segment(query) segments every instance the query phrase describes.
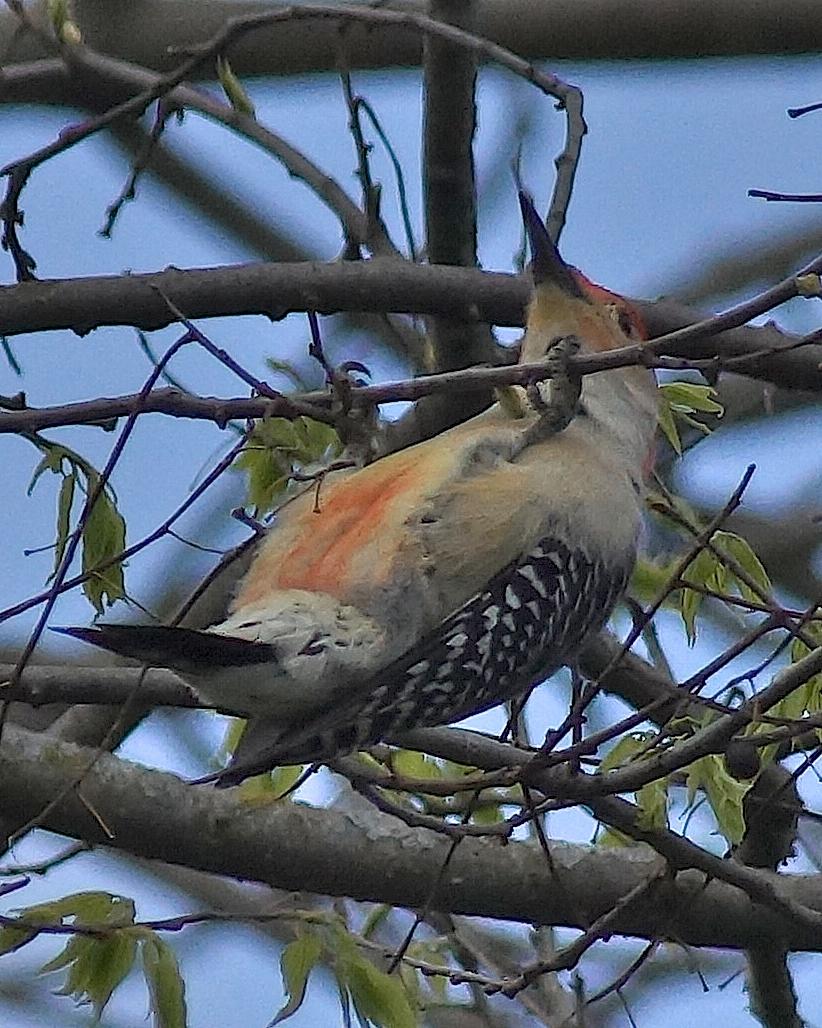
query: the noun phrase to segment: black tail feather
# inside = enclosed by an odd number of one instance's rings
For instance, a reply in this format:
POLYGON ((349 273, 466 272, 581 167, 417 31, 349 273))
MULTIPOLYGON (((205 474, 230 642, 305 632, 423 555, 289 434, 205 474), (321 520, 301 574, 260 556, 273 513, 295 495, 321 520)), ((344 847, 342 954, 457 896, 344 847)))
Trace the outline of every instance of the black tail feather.
POLYGON ((100 624, 90 627, 59 627, 51 630, 147 664, 184 670, 204 672, 211 669, 235 667, 273 662, 277 659, 272 645, 221 634, 176 627, 100 624))

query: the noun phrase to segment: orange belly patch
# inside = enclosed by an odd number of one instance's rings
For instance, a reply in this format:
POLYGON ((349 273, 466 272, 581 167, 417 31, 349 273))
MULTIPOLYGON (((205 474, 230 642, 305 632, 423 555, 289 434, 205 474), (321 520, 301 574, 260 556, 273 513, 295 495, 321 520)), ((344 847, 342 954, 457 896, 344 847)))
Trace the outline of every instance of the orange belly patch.
POLYGON ((280 589, 300 589, 327 593, 342 600, 353 584, 352 574, 356 573, 359 582, 379 580, 388 569, 380 566, 379 554, 396 552, 396 536, 401 533, 411 507, 421 500, 420 490, 426 477, 418 454, 401 455, 378 462, 320 491, 320 513, 313 511, 313 494, 302 503, 303 508, 294 520, 289 520, 281 536, 277 528, 250 570, 236 599, 235 608, 258 602, 270 591, 280 589))

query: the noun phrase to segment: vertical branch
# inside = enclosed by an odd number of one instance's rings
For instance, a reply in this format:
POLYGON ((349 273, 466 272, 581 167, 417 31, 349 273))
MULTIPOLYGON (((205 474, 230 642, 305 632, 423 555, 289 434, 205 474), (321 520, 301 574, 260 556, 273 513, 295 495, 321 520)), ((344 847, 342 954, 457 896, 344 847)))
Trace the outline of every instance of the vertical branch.
MULTIPOLYGON (((427 254, 430 263, 472 267, 476 265, 477 227, 473 142, 476 125, 475 87, 477 70, 477 54, 469 48, 457 46, 442 38, 429 35, 425 37, 423 58, 424 102, 423 180, 427 254)), ((493 360, 493 340, 489 328, 441 318, 429 318, 428 325, 427 371, 448 370, 493 360)), ((483 405, 482 398, 474 396, 454 404, 454 397, 429 403, 420 409, 421 428, 425 435, 428 424, 435 429, 434 418, 452 423, 477 411, 483 405)), ((472 0, 430 0, 429 15, 471 32, 474 19, 472 0)))
MULTIPOLYGON (((802 804, 793 776, 778 763, 764 767, 744 799, 743 807, 746 826, 745 835, 733 855, 735 859, 749 867, 765 868, 774 871, 793 854, 799 816, 802 804)), ((797 996, 788 963, 788 951, 771 941, 767 944, 746 951, 748 989, 750 996, 750 1011, 765 1028, 803 1028, 804 1022, 797 1009, 797 996)))
MULTIPOLYGON (((476 127, 475 88, 478 56, 470 49, 456 46, 442 38, 427 35, 424 46, 424 195, 428 255, 429 262, 471 267, 475 265, 477 236, 473 144, 476 127)), ((430 0, 430 17, 472 31, 472 0, 430 0)))

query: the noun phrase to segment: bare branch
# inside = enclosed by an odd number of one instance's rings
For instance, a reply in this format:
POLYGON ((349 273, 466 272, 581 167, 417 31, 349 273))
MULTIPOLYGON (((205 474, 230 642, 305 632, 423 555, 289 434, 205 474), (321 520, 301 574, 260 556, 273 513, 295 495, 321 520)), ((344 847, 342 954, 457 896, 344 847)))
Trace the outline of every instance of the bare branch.
MULTIPOLYGON (((423 190, 425 213, 427 258, 430 263, 473 268, 476 264, 477 224, 473 144, 476 127, 475 85, 477 62, 477 52, 457 46, 446 38, 426 37, 423 50, 423 190)), ((490 360, 495 348, 487 326, 443 317, 430 317, 427 324, 428 354, 426 371, 441 372, 490 360)), ((473 0, 432 0, 430 14, 436 19, 452 23, 462 29, 473 27, 473 0)), ((478 396, 462 398, 448 410, 448 423, 454 423, 477 412, 488 399, 478 396)), ((424 424, 431 414, 436 421, 441 421, 443 404, 426 403, 418 412, 424 424)), ((424 436, 431 433, 423 427, 424 436)))
MULTIPOLYGON (((476 0, 478 33, 528 57, 574 60, 719 56, 723 55, 808 53, 822 49, 822 15, 815 0, 793 0, 789 7, 767 5, 755 0, 672 0, 661 6, 657 0, 636 0, 622 6, 617 20, 611 0, 576 0, 570 5, 543 4, 532 0, 476 0)), ((214 34, 229 16, 260 9, 255 0, 198 0, 197 20, 193 25, 187 0, 141 0, 140 4, 83 3, 76 14, 85 40, 98 50, 157 69, 169 69, 168 47, 185 48, 214 34)), ((263 31, 257 38, 239 42, 231 51, 232 68, 240 75, 287 75, 337 69, 338 38, 333 25, 286 24, 263 31)), ((350 34, 350 68, 355 69, 419 65, 421 56, 420 38, 377 26, 370 31, 358 29, 350 34)), ((25 38, 13 42, 10 59, 28 62, 44 54, 36 40, 25 38)), ((0 18, 0 46, 6 53, 17 24, 7 15, 0 18)), ((426 9, 425 0, 396 0, 394 6, 419 13, 426 9)))
MULTIPOLYGON (((163 387, 143 397, 138 394, 102 398, 46 408, 28 407, 20 396, 0 398, 0 434, 24 433, 72 425, 108 427, 119 417, 152 413, 212 422, 222 429, 234 419, 274 417, 294 418, 306 416, 331 424, 336 423, 332 393, 319 391, 310 393, 285 395, 261 388, 262 395, 227 398, 197 396, 173 387, 163 387)), ((462 396, 468 394, 485 394, 493 387, 516 384, 527 386, 551 376, 554 365, 546 361, 489 368, 470 368, 350 389, 350 402, 366 406, 414 400, 437 395, 462 396)), ((628 346, 603 354, 569 357, 568 367, 581 376, 633 365, 674 370, 708 370, 712 372, 743 367, 748 358, 733 357, 726 359, 720 354, 704 361, 650 355, 643 346, 628 346)))
MULTIPOLYGON (((115 837, 109 840, 79 801, 70 795, 44 822, 52 830, 147 857, 291 889, 307 890, 415 908, 423 904, 449 842, 419 829, 406 828, 392 818, 370 814, 366 821, 351 813, 287 803, 250 807, 233 792, 189 787, 173 776, 141 768, 104 754, 84 781, 83 792, 111 826, 115 837), (328 839, 334 838, 334 860, 329 860, 328 839)), ((465 839, 455 855, 436 903, 438 909, 536 924, 562 924, 587 929, 575 911, 582 910, 592 920, 607 913, 658 869, 658 857, 644 849, 600 849, 563 843, 552 845, 553 860, 562 870, 564 889, 553 888, 540 846, 514 841, 504 848, 484 840, 465 839)), ((654 890, 621 913, 610 926, 612 932, 648 938, 670 937, 689 944, 743 948, 755 941, 779 940, 794 949, 821 949, 820 937, 799 919, 789 922, 750 901, 743 891, 719 881, 705 882, 703 875, 685 872, 662 894, 654 890)), ((21 823, 37 812, 70 780, 87 751, 9 727, 0 756, 0 809, 21 823)), ((770 873, 738 868, 769 894, 772 890, 802 909, 822 910, 822 877, 795 875, 786 880, 770 873)), ((711 857, 721 869, 730 863, 711 857)))
MULTIPOLYGON (((525 277, 473 269, 420 266, 400 261, 373 262, 253 264, 211 269, 169 270, 151 274, 55 280, 0 287, 0 335, 10 336, 42 330, 69 328, 82 335, 101 325, 132 325, 148 330, 163 328, 175 320, 156 290, 169 297, 192 319, 243 314, 263 314, 275 320, 294 312, 312 310, 325 314, 347 311, 431 314, 509 326, 521 325, 530 289, 525 277)), ((720 352, 724 358, 745 358, 733 370, 789 389, 822 390, 822 347, 779 331, 775 326, 723 328, 719 342, 711 336, 713 321, 676 301, 635 301, 653 338, 668 334, 665 343, 655 342, 652 350, 695 359, 710 359, 720 352), (695 328, 685 336, 672 334, 690 324, 695 328)), ((784 283, 768 293, 775 304, 797 293, 784 283)), ((734 323, 739 324, 739 308, 733 308, 734 323)))

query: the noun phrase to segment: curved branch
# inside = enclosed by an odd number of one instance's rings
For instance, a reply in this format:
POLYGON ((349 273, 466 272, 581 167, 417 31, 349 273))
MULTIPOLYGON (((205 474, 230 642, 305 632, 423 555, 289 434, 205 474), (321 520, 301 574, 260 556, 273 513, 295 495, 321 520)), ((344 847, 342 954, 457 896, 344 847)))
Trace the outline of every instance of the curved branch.
MULTIPOLYGON (((18 226, 23 222, 18 202, 31 173, 40 165, 123 118, 140 116, 153 101, 167 97, 204 63, 224 54, 235 41, 270 26, 302 21, 339 22, 345 25, 385 25, 414 31, 439 44, 448 44, 495 62, 557 100, 567 108, 569 145, 564 152, 568 158, 559 170, 569 194, 575 173, 579 147, 569 147, 571 139, 581 139, 581 130, 572 120, 582 115, 578 91, 550 73, 542 71, 518 55, 490 41, 423 14, 362 6, 307 3, 228 17, 208 42, 192 49, 172 72, 158 76, 132 67, 127 74, 147 79, 140 90, 93 119, 74 125, 37 150, 0 168, 0 177, 8 178, 2 207, 3 245, 12 255, 19 281, 33 281, 36 262, 18 240, 18 226)), ((369 239, 368 217, 353 204, 341 188, 292 147, 257 124, 255 120, 235 112, 235 125, 245 134, 266 135, 266 144, 294 173, 307 180, 321 196, 334 196, 333 209, 339 214, 347 210, 346 231, 354 226, 353 238, 362 243, 369 239)), ((85 71, 98 64, 98 73, 106 62, 82 44, 60 44, 61 57, 85 71)), ((227 120, 226 105, 216 104, 211 116, 227 120)), ((378 240, 381 249, 390 246, 385 238, 378 240)))

